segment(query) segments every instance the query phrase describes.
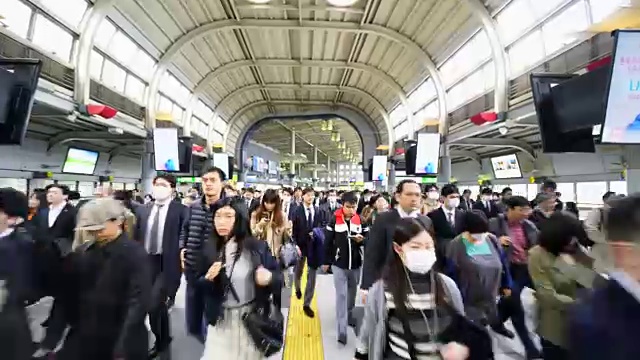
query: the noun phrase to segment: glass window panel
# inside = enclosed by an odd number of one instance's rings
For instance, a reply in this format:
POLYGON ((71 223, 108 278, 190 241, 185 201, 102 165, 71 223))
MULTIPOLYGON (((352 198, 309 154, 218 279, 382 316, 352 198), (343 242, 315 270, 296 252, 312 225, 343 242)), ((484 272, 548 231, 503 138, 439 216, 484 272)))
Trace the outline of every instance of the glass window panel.
POLYGON ((35 27, 33 37, 33 43, 50 52, 60 58, 66 61, 70 61, 71 52, 73 44, 73 36, 63 28, 55 24, 42 15, 38 14, 36 17, 35 27))
POLYGON ((116 32, 116 28, 111 22, 106 19, 104 19, 100 25, 95 35, 95 44, 101 47, 106 50, 112 38, 116 32))
POLYGON ((125 95, 136 101, 141 104, 144 102, 145 83, 141 80, 130 74, 127 77, 126 84, 125 95))
POLYGON ((126 35, 122 32, 118 31, 113 37, 109 44, 108 51, 111 55, 123 65, 128 66, 138 51, 137 45, 126 35))
POLYGON ((221 144, 223 140, 223 135, 214 130, 212 130, 211 133, 211 140, 213 143, 214 144, 221 144))
POLYGON ((94 195, 95 191, 95 184, 92 182, 82 182, 82 181, 78 183, 78 191, 81 197, 91 197, 94 195))
POLYGON ((406 121, 394 128, 396 140, 402 139, 403 137, 407 136, 409 130, 409 126, 408 121, 406 121))
POLYGON ((465 81, 466 95, 465 93, 466 98, 464 101, 471 99, 483 93, 485 89, 485 81, 482 67, 468 77, 465 81))
POLYGON ((407 113, 406 115, 405 107, 402 105, 398 105, 389 115, 392 125, 394 126, 407 118, 407 113))
POLYGON ((182 120, 183 110, 181 107, 174 104, 172 112, 173 120, 178 124, 182 124, 182 120))
POLYGON ((518 75, 545 57, 541 31, 535 31, 517 42, 509 49, 508 53, 510 62, 511 74, 512 78, 518 75))
POLYGON ((126 71, 111 61, 105 59, 104 64, 102 77, 101 81, 106 85, 120 92, 120 93, 124 93, 125 87, 126 75, 127 75, 126 71))
POLYGON ((617 194, 627 195, 628 191, 627 185, 627 181, 625 180, 621 180, 623 181, 611 181, 609 184, 609 191, 615 192, 617 194))
POLYGON ((521 36, 524 31, 535 23, 537 19, 532 14, 532 10, 529 5, 529 1, 525 0, 514 0, 496 16, 497 26, 500 38, 504 45, 508 45, 521 36))
MULTIPOLYGON (((530 0, 531 6, 534 12, 537 21, 541 20, 555 10, 561 5, 567 1, 563 0, 542 0, 544 1, 536 0, 530 0)), ((584 2, 580 5, 584 7, 584 2)), ((604 0, 609 1, 611 0, 604 0)))
POLYGON ((129 61, 130 68, 144 79, 149 80, 153 74, 153 70, 155 66, 156 62, 151 56, 144 51, 139 48, 135 57, 129 61))
POLYGON ((9 178, 0 178, 0 188, 10 187, 22 192, 26 193, 27 189, 27 179, 9 178))
POLYGON ((607 190, 607 183, 603 181, 601 182, 577 182, 576 187, 577 203, 581 206, 597 206, 602 205, 602 197, 607 190))
POLYGON ((23 38, 27 37, 32 11, 30 7, 18 0, 2 0, 0 3, 0 14, 3 17, 0 21, 0 25, 17 35, 23 38))
POLYGON ((588 17, 584 3, 578 2, 567 9, 552 19, 542 27, 545 51, 548 56, 566 46, 578 40, 578 32, 586 30, 589 25, 588 17))
POLYGON ((161 95, 159 97, 158 106, 157 110, 161 112, 170 113, 172 112, 173 108, 173 102, 166 97, 161 95))
POLYGON ((557 192, 558 192, 562 195, 560 199, 564 202, 575 202, 576 200, 576 195, 574 189, 574 183, 557 183, 557 192))
POLYGON ((213 116, 213 111, 210 107, 200 100, 198 100, 194 111, 199 117, 206 120, 207 121, 211 120, 213 116))
POLYGON ((491 61, 484 66, 482 70, 483 74, 485 89, 486 90, 494 89, 496 81, 495 76, 495 66, 493 61, 491 61))
POLYGON ((600 22, 616 11, 618 7, 622 1, 618 0, 589 0, 591 10, 592 22, 596 23, 600 22))
POLYGON ((90 76, 95 79, 101 79, 102 69, 104 58, 103 56, 94 50, 93 49, 91 53, 90 64, 90 76))
POLYGON ((465 80, 464 82, 459 83, 450 89, 447 93, 447 99, 448 103, 449 111, 452 111, 456 109, 465 101, 467 96, 465 86, 465 80))
POLYGON ((88 3, 84 0, 39 0, 43 5, 53 13, 69 24, 77 28, 81 21, 88 6, 88 3))
POLYGON ((425 104, 436 96, 436 92, 434 84, 432 80, 428 79, 412 92, 408 99, 410 110, 414 113, 424 106, 425 104))

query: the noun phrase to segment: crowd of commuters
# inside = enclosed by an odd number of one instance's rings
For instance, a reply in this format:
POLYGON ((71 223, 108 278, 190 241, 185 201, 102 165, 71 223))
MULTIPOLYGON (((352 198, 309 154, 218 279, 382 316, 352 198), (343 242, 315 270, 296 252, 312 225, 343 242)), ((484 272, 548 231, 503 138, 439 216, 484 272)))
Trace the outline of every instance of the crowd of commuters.
POLYGON ((238 189, 227 183, 224 172, 214 166, 202 172, 200 185, 180 194, 174 176, 160 174, 154 178, 152 191, 146 195, 100 187, 93 199, 82 200, 64 185, 53 184, 27 195, 10 188, 0 189, 0 351, 2 359, 137 360, 157 358, 171 349, 172 339, 169 313, 184 276, 186 284, 185 317, 187 332, 205 345, 202 359, 263 359, 282 347, 284 324, 281 308, 283 287, 291 287, 307 318, 317 316, 311 306, 318 274, 332 273, 335 294, 336 342, 347 345, 350 326, 357 330, 355 359, 385 360, 441 358, 446 360, 493 359, 492 334, 521 340, 527 359, 640 360, 640 346, 635 339, 640 313, 640 195, 623 196, 604 194, 604 206, 591 212, 584 223, 578 219, 575 207, 559 201, 554 182, 546 181, 533 202, 506 189, 499 194, 486 187, 474 201, 468 189, 461 193, 454 184, 422 186, 411 180, 400 181, 393 194, 374 191, 317 191, 312 188, 238 189), (54 298, 42 339, 32 339, 26 307, 46 297, 54 298), (536 339, 527 327, 521 295, 526 288, 534 290, 536 302, 536 339), (364 316, 358 319, 354 310, 358 296, 364 303, 364 316), (505 325, 510 318, 515 334, 505 325))

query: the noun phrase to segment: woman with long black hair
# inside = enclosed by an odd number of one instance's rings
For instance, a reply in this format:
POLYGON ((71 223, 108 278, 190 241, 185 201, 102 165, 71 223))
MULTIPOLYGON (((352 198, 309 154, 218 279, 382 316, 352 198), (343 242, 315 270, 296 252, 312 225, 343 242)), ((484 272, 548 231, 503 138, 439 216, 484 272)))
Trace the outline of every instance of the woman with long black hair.
POLYGON ((202 360, 220 359, 237 360, 263 359, 264 355, 256 341, 250 334, 243 318, 247 314, 257 309, 266 310, 271 307, 269 299, 274 290, 280 291, 280 276, 277 263, 271 253, 266 242, 258 240, 251 236, 249 222, 241 199, 227 198, 218 203, 214 209, 212 237, 204 243, 199 264, 199 284, 203 289, 205 300, 205 315, 208 322, 208 331, 202 360))
POLYGON ((275 257, 279 258, 279 250, 284 241, 285 237, 290 237, 292 233, 292 223, 284 215, 282 209, 282 202, 279 195, 275 189, 268 189, 265 192, 257 209, 251 215, 251 229, 254 236, 260 240, 266 241, 275 257))
POLYGON ((424 358, 441 358, 445 360, 492 359, 490 338, 485 331, 464 318, 464 310, 460 292, 453 280, 434 269, 436 258, 434 240, 417 220, 410 218, 404 218, 398 223, 393 238, 393 257, 389 264, 383 279, 378 281, 369 289, 366 301, 365 314, 354 359, 383 360, 414 360, 424 358))

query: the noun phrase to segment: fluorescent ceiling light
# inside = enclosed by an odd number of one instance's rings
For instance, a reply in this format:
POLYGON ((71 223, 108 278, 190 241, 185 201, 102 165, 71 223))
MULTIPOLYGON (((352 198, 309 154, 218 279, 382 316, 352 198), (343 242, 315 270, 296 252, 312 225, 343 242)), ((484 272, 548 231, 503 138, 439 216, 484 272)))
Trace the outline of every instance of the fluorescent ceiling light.
POLYGON ((353 5, 359 0, 326 0, 332 5, 338 7, 348 7, 353 5))
POLYGON ((257 4, 264 4, 269 2, 272 0, 249 0, 249 2, 257 4))

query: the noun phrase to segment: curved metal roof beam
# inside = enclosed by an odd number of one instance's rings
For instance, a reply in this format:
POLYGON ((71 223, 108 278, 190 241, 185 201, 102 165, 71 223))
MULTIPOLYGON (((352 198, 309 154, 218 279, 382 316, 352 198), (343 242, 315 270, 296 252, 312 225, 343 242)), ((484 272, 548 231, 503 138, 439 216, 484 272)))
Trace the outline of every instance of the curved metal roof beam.
POLYGON ((531 160, 535 161, 536 160, 534 148, 525 141, 508 138, 477 138, 471 137, 456 141, 451 144, 460 145, 478 146, 497 147, 504 147, 513 148, 519 150, 528 156, 531 160))
MULTIPOLYGON (((344 108, 357 112, 359 115, 366 119, 370 119, 369 115, 359 108, 351 104, 345 103, 335 103, 331 101, 307 101, 303 102, 292 100, 274 100, 270 101, 262 100, 263 101, 254 102, 246 105, 237 111, 231 118, 223 137, 223 143, 226 151, 230 151, 229 148, 228 140, 232 126, 237 123, 239 119, 243 117, 248 112, 260 106, 272 105, 276 106, 281 105, 291 105, 308 106, 312 107, 316 106, 344 108)), ((394 151, 392 147, 389 150, 389 156, 392 156, 394 151)), ((378 141, 381 140, 378 133, 378 141)), ((237 141, 242 134, 239 134, 237 141)), ((371 123, 374 125, 372 120, 371 123)))
POLYGON ((464 0, 467 4, 482 23, 483 29, 488 38, 491 49, 494 62, 495 71, 494 107, 496 112, 501 118, 504 117, 509 109, 508 97, 509 81, 509 70, 507 64, 507 55, 500 39, 495 20, 491 15, 481 0, 464 0))
POLYGON ((454 157, 458 157, 467 158, 475 162, 481 166, 482 165, 481 158, 478 154, 472 151, 468 150, 459 150, 454 149, 450 150, 450 156, 454 157))
POLYGON ((74 60, 75 64, 74 83, 74 100, 79 104, 88 104, 90 97, 90 60, 96 34, 100 25, 105 18, 108 12, 117 0, 96 0, 85 14, 79 27, 79 37, 77 49, 74 60))
MULTIPOLYGON (((304 30, 315 30, 360 33, 366 33, 382 37, 400 44, 420 57, 434 83, 439 102, 439 126, 441 133, 446 133, 447 126, 446 90, 436 66, 429 54, 416 43, 409 38, 391 29, 375 24, 361 24, 350 22, 315 21, 282 20, 264 19, 251 19, 247 20, 222 20, 209 23, 193 29, 178 39, 167 49, 158 62, 155 68, 154 73, 149 85, 147 104, 147 119, 154 122, 155 116, 155 106, 160 80, 170 63, 184 47, 193 41, 208 34, 223 31, 239 29, 261 29, 304 30)), ((409 132, 412 139, 416 128, 415 119, 410 122, 412 128, 409 132)))

